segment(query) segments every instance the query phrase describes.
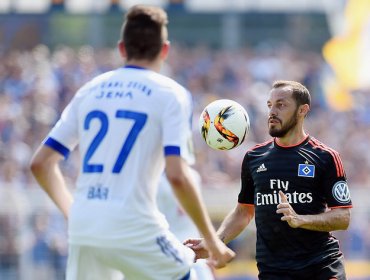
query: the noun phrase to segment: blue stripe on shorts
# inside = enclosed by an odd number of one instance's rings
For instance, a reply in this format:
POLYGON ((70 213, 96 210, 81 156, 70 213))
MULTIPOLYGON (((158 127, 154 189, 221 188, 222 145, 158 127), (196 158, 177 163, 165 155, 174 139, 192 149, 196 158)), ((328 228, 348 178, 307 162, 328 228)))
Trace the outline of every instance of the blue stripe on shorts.
POLYGON ((189 280, 190 278, 191 272, 189 271, 184 277, 179 280, 189 280))

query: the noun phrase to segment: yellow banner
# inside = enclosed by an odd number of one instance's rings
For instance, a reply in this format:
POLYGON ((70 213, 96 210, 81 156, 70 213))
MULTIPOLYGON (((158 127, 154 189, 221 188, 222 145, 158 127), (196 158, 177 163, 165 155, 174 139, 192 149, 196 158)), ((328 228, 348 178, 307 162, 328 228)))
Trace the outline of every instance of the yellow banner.
POLYGON ((345 24, 346 28, 344 34, 334 37, 325 44, 323 48, 323 53, 324 57, 333 69, 340 84, 347 89, 356 89, 370 86, 370 0, 349 0, 346 7, 345 14, 345 24))
POLYGON ((324 45, 323 50, 323 55, 325 59, 331 67, 335 75, 329 75, 323 79, 323 85, 328 104, 334 109, 341 111, 349 110, 353 108, 354 102, 350 91, 355 89, 370 88, 370 0, 348 0, 345 12, 345 29, 342 35, 335 36, 324 45))

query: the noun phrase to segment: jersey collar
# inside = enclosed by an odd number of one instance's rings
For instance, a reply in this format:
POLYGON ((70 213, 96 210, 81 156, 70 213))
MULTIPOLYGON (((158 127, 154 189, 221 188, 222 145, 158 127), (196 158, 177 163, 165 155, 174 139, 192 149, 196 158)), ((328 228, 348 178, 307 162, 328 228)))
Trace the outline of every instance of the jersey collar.
POLYGON ((145 68, 140 66, 134 65, 126 65, 122 68, 136 69, 143 70, 148 70, 145 68))
POLYGON ((276 138, 274 138, 274 146, 277 147, 285 149, 293 148, 303 145, 307 143, 310 137, 307 133, 307 136, 300 142, 296 144, 287 146, 279 145, 276 140, 276 138))

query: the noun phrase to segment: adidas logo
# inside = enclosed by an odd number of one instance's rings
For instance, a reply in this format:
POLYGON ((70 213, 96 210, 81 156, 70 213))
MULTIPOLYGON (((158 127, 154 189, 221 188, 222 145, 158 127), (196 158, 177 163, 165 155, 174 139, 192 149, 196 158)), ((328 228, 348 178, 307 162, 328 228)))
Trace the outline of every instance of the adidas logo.
POLYGON ((258 168, 256 172, 259 173, 260 172, 267 171, 267 169, 264 164, 265 163, 261 164, 258 168))

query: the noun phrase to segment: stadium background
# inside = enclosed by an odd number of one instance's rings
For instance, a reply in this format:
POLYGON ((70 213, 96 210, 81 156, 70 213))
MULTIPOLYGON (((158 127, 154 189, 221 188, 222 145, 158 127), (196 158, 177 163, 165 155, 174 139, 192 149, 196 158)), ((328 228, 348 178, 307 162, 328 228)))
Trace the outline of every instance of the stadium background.
MULTIPOLYGON (((267 139, 265 99, 271 82, 277 79, 292 79, 304 83, 313 95, 313 107, 307 123, 307 131, 340 152, 346 169, 354 205, 351 225, 347 231, 336 233, 346 257, 349 280, 370 279, 370 205, 368 201, 370 190, 370 154, 369 150, 370 124, 370 0, 293 0, 278 1, 272 0, 204 0, 146 0, 139 2, 163 6, 169 12, 171 53, 164 71, 191 90, 195 100, 194 125, 195 150, 197 154, 197 167, 203 178, 203 190, 207 205, 216 226, 235 204, 238 191, 240 165, 245 150, 254 144, 267 139), (249 112, 252 125, 251 132, 245 144, 232 151, 213 151, 203 143, 197 130, 197 119, 204 106, 216 98, 231 98, 243 104, 249 112)), ((92 77, 102 72, 122 65, 115 48, 124 10, 138 1, 82 0, 1 0, 0 5, 0 226, 0 280, 27 279, 63 279, 66 256, 66 226, 62 217, 34 181, 27 168, 30 156, 79 86, 92 77)), ((217 271, 218 280, 257 279, 254 258, 255 228, 251 225, 240 237, 230 244, 239 256, 227 268, 217 271)), ((78 156, 75 152, 63 167, 71 189, 78 169, 76 164, 78 156)))

